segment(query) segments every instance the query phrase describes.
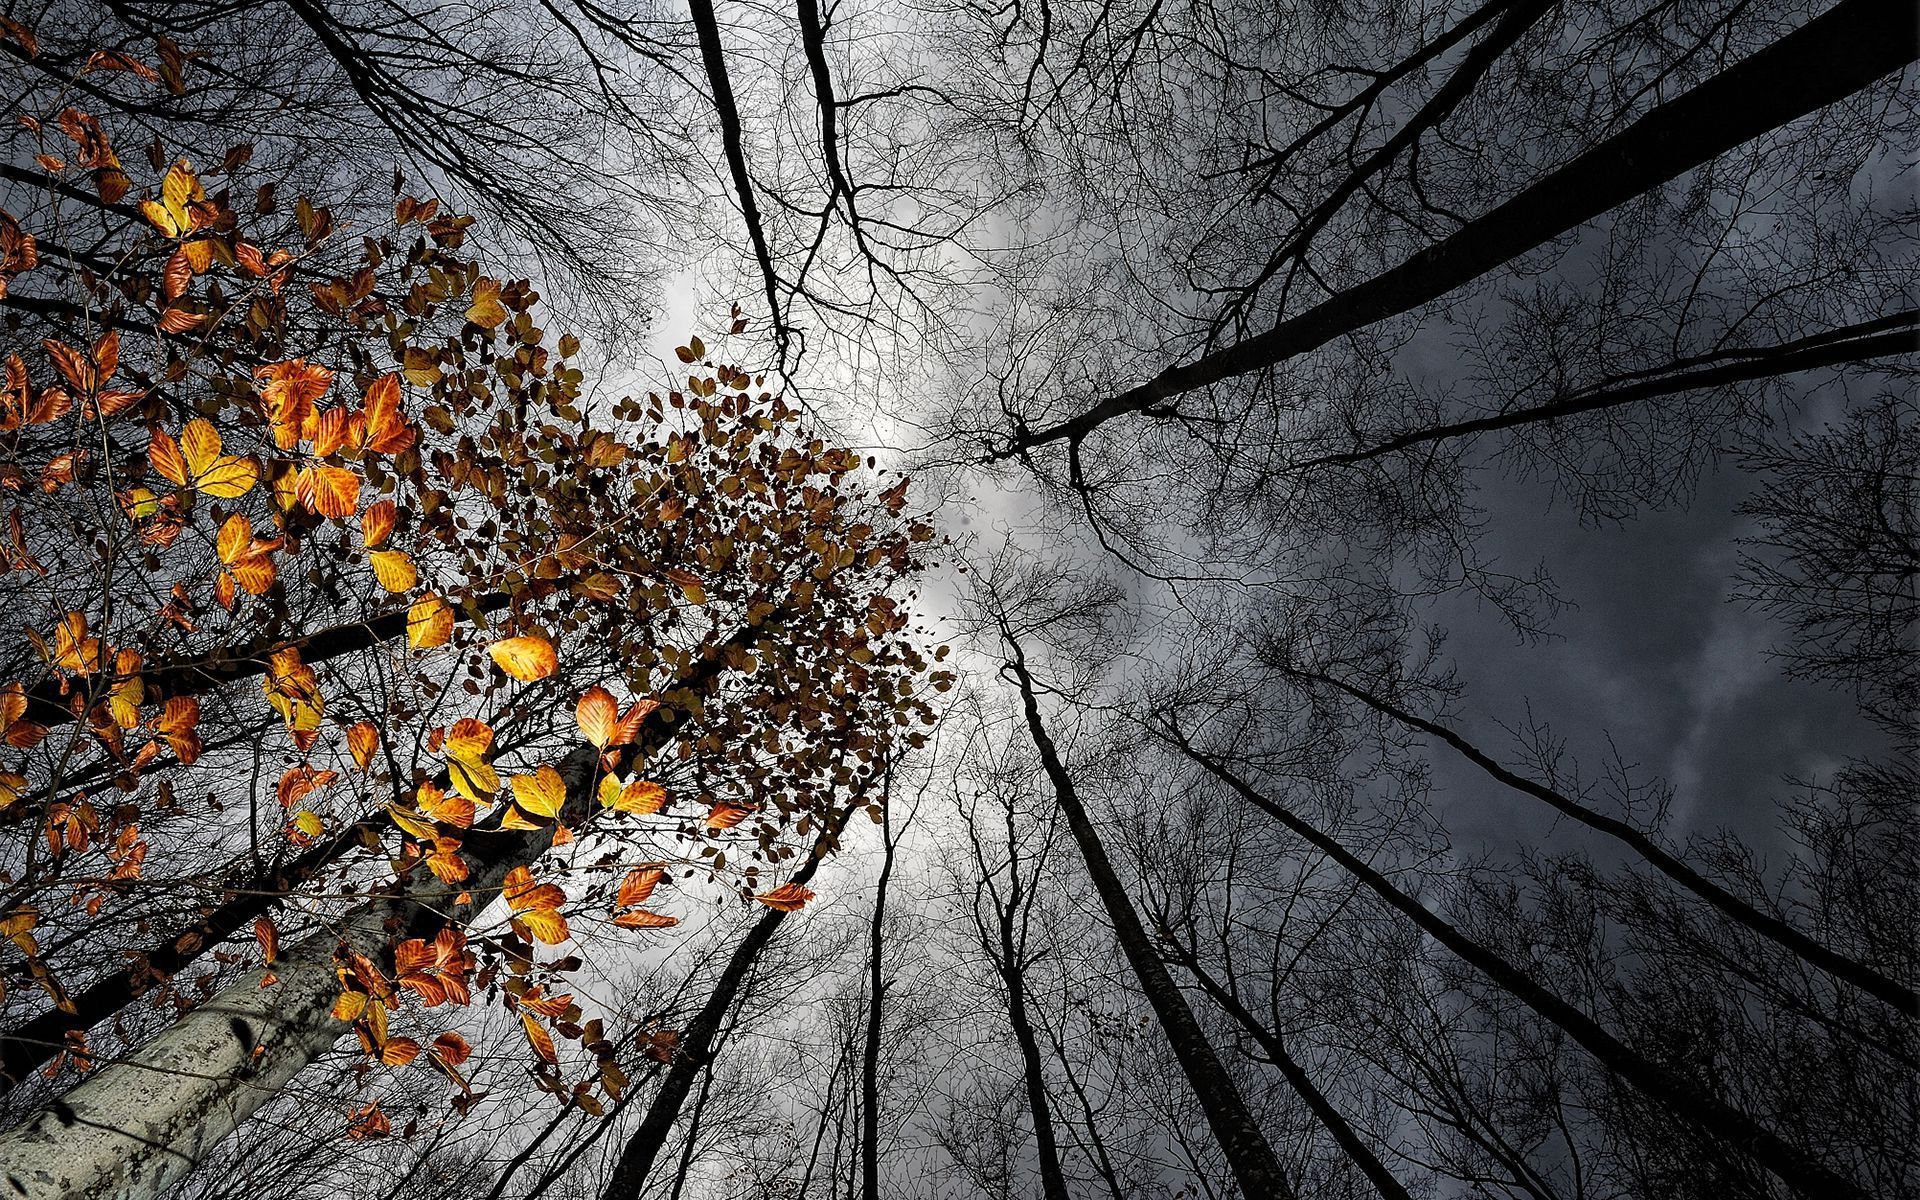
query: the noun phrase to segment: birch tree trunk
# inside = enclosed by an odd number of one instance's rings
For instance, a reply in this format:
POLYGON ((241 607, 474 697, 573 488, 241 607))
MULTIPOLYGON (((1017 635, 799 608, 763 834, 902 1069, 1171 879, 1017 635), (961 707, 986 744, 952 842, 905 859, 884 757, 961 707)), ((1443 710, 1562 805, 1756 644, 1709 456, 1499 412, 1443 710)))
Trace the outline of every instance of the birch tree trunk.
MULTIPOLYGON (((554 826, 524 832, 472 831, 467 842, 470 878, 452 886, 421 870, 400 895, 360 906, 347 915, 339 932, 329 930, 294 945, 272 969, 279 981, 263 988, 263 971, 250 972, 127 1058, 100 1071, 24 1124, 0 1136, 0 1197, 22 1200, 67 1200, 111 1196, 134 1200, 156 1200, 351 1027, 330 1014, 339 990, 333 952, 343 943, 372 956, 390 941, 395 919, 412 935, 431 935, 444 925, 465 926, 497 896, 510 869, 530 863, 551 845, 554 826)), ((582 745, 559 764, 568 791, 559 822, 577 828, 592 814, 598 751, 582 745)))

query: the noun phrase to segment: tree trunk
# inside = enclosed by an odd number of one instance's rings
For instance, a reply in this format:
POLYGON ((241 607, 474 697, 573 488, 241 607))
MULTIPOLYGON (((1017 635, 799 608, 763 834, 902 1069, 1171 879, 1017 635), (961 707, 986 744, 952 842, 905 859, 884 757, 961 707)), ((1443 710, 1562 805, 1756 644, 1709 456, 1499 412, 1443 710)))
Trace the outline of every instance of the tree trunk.
POLYGON ((883 854, 870 930, 868 1009, 863 1050, 862 1081, 863 1102, 861 1183, 863 1200, 879 1200, 879 1136, 878 1107, 880 1047, 887 985, 883 970, 883 925, 889 881, 895 858, 895 848, 890 820, 890 805, 883 805, 881 830, 883 854))
MULTIPOLYGON (((371 902, 348 913, 339 935, 330 929, 298 943, 272 969, 279 982, 263 988, 264 971, 252 971, 121 1062, 102 1069, 29 1121, 0 1137, 0 1195, 27 1200, 70 1200, 109 1195, 135 1200, 155 1200, 192 1170, 201 1158, 351 1027, 330 1014, 339 990, 333 952, 343 942, 371 956, 387 944, 395 919, 412 934, 429 936, 444 925, 465 925, 497 896, 509 869, 531 862, 550 846, 554 827, 508 834, 474 831, 467 841, 470 878, 448 885, 421 869, 398 896, 371 902)), ((568 788, 560 822, 577 827, 593 812, 598 750, 585 745, 568 754, 560 769, 568 788)))
POLYGON ((1626 405, 1648 399, 1744 381, 1782 376, 1846 363, 1919 353, 1920 310, 1907 310, 1876 319, 1815 334, 1776 345, 1725 350, 1668 363, 1661 368, 1605 379, 1542 404, 1402 433, 1362 449, 1308 459, 1294 465, 1295 470, 1332 465, 1357 464, 1417 445, 1483 432, 1498 431, 1626 405))
POLYGON ((1703 1091, 1691 1081, 1647 1059, 1614 1037, 1584 1012, 1558 997, 1505 959, 1477 943, 1404 892, 1325 833, 1257 791, 1191 746, 1177 730, 1167 734, 1184 755, 1246 800, 1321 851, 1423 931, 1586 1049, 1597 1061, 1632 1086, 1755 1159, 1796 1190, 1811 1197, 1868 1199, 1865 1192, 1856 1184, 1807 1155, 1746 1114, 1703 1091))
POLYGON ((1002 636, 1014 654, 1010 664, 1020 688, 1027 725, 1046 772, 1125 957, 1157 1017, 1242 1192, 1250 1200, 1295 1195, 1269 1144, 1151 943, 1042 722, 1023 652, 1008 626, 1002 624, 1002 636))
POLYGON ((1368 1177, 1383 1200, 1412 1200, 1409 1194, 1290 1054, 1281 1038, 1252 1015, 1232 992, 1210 976, 1199 964, 1196 956, 1184 953, 1178 960, 1202 988, 1236 1023, 1259 1043, 1296 1092, 1334 1138, 1348 1158, 1368 1177))
POLYGON ((996 455, 1011 458, 1056 440, 1076 444, 1104 422, 1245 373, 1271 366, 1439 297, 1705 162, 1780 125, 1832 104, 1915 61, 1917 52, 1912 6, 1902 0, 1845 0, 1821 16, 1647 115, 1509 200, 1387 272, 1341 292, 1253 337, 1163 372, 1058 424, 1035 430, 1020 429, 996 455))

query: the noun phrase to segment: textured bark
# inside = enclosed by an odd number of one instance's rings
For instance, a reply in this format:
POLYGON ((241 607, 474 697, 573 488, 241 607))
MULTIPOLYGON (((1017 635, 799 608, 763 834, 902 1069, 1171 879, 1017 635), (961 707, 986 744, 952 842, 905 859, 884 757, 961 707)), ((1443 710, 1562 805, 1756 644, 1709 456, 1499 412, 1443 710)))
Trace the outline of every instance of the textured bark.
POLYGON ((1324 832, 1256 790, 1174 732, 1169 735, 1182 753, 1241 797, 1314 846, 1440 944, 1568 1036, 1622 1080, 1751 1157, 1798 1192, 1822 1200, 1842 1197, 1867 1200, 1867 1195, 1858 1185, 1789 1143, 1752 1117, 1698 1087, 1694 1082, 1638 1054, 1578 1008, 1557 996, 1504 958, 1476 942, 1403 891, 1324 832))
POLYGON ((1704 876, 1659 845, 1645 833, 1623 821, 1598 814, 1549 787, 1508 770, 1450 728, 1418 716, 1343 681, 1315 672, 1292 672, 1300 678, 1325 683, 1406 726, 1440 739, 1492 778, 1510 788, 1540 800, 1571 820, 1614 838, 1638 853, 1648 864, 1701 899, 1724 918, 1772 940, 1817 967, 1908 1014, 1920 1016, 1920 1000, 1913 991, 1872 968, 1827 948, 1778 917, 1759 911, 1704 876))
POLYGON ((889 806, 883 806, 881 832, 883 844, 883 855, 870 927, 868 1005, 862 1061, 862 1155, 861 1184, 863 1200, 879 1200, 879 1076, 880 1046, 883 1028, 885 996, 889 986, 884 977, 884 921, 888 888, 895 857, 889 806))
POLYGON ((1002 635, 1014 655, 1010 664, 1019 685, 1028 728, 1059 803, 1127 961, 1155 1013, 1244 1196, 1250 1198, 1291 1197, 1295 1194, 1269 1144, 1152 944, 1110 860, 1043 723, 1021 647, 1004 625, 1002 635))
MULTIPOLYGON (((422 870, 398 895, 364 904, 344 918, 341 935, 328 931, 297 944, 272 968, 280 981, 263 989, 261 970, 249 973, 127 1058, 98 1071, 50 1107, 0 1138, 0 1196, 36 1200, 71 1200, 109 1195, 137 1200, 159 1197, 197 1165, 201 1158, 351 1027, 329 1011, 339 989, 332 956, 342 942, 372 956, 389 942, 391 922, 415 936, 430 935, 444 925, 464 926, 496 897, 509 870, 532 861, 551 845, 553 827, 515 833, 472 831, 466 844, 471 878, 450 886, 422 870)), ((568 787, 560 822, 578 827, 593 811, 598 751, 585 745, 570 753, 559 767, 568 787)))
POLYGON ((1434 299, 1771 129, 1843 99, 1919 58, 1911 4, 1900 0, 1845 0, 1821 16, 1647 115, 1507 201, 1389 271, 1341 292, 1253 337, 1168 370, 1059 423, 1036 430, 1020 429, 995 456, 1010 458, 1056 440, 1075 445, 1103 423, 1236 376, 1267 368, 1434 299))
POLYGON ((1291 1086, 1337 1142, 1347 1157, 1368 1177, 1383 1200, 1412 1200, 1411 1196, 1287 1050, 1285 1043, 1274 1031, 1258 1021, 1233 992, 1209 975, 1190 954, 1179 960, 1205 992, 1257 1042, 1283 1074, 1291 1086))

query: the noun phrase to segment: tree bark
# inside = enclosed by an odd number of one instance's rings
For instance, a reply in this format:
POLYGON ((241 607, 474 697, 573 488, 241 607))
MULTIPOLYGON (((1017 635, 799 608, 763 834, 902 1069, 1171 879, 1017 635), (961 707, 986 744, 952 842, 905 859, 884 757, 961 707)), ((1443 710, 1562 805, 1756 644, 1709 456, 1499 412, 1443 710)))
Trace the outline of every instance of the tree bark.
POLYGON ((1200 986, 1239 1026, 1255 1039, 1351 1161, 1368 1177, 1383 1200, 1413 1200, 1409 1194, 1289 1052, 1280 1036, 1255 1018, 1231 991, 1205 972, 1194 955, 1184 954, 1176 959, 1195 979, 1200 986))
POLYGON ((1640 1091, 1752 1157, 1794 1189, 1810 1197, 1868 1199, 1864 1190, 1747 1115, 1700 1089, 1693 1082, 1641 1056, 1604 1029, 1599 1023, 1436 915, 1322 831, 1259 792, 1196 749, 1175 729, 1165 734, 1184 755, 1247 801, 1317 848, 1436 941, 1570 1037, 1609 1070, 1640 1091))
POLYGON ((993 456, 1013 458, 1054 441, 1077 444, 1106 421, 1154 407, 1182 394, 1285 361, 1385 318, 1416 308, 1773 128, 1838 101, 1920 58, 1911 5, 1900 0, 1843 0, 1833 9, 1649 114, 1509 200, 1398 266, 1243 341, 1175 367, 1050 427, 1017 430, 993 456))
POLYGON ((1043 723, 1022 649, 1005 623, 1001 633, 1013 654, 1010 666, 1019 684, 1027 726, 1060 806, 1127 961, 1157 1017, 1242 1192, 1250 1200, 1294 1196, 1294 1192, 1269 1144, 1151 943, 1111 862, 1043 723))
MULTIPOLYGON (((342 920, 343 934, 327 930, 298 944, 270 969, 279 981, 263 988, 264 970, 252 971, 121 1062, 105 1067, 24 1124, 0 1136, 0 1195, 20 1200, 70 1200, 109 1195, 135 1200, 155 1200, 191 1171, 206 1154, 351 1027, 330 1013, 339 989, 333 954, 342 941, 364 954, 379 954, 395 922, 413 936, 428 935, 447 925, 464 926, 495 898, 511 868, 532 862, 551 845, 554 826, 512 833, 473 830, 466 844, 470 878, 446 885, 420 867, 398 895, 363 904, 342 920)), ((559 823, 577 827, 593 814, 598 750, 581 745, 559 767, 568 789, 559 823)))
POLYGON ((890 820, 890 805, 883 805, 881 829, 883 856, 870 928, 868 1006, 862 1064, 862 1158, 861 1181, 863 1200, 878 1200, 879 1196, 879 1065, 885 994, 889 986, 884 977, 884 944, 883 927, 888 887, 895 857, 895 848, 890 820))

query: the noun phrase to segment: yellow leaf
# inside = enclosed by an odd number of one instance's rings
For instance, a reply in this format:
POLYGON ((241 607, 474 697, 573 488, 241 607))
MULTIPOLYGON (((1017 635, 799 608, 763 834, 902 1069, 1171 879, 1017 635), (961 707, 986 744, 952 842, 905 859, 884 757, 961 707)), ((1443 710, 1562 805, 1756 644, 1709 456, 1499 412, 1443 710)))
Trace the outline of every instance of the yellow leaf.
POLYGON ((535 635, 528 635, 501 640, 491 645, 489 652, 495 663, 508 675, 521 682, 531 682, 550 676, 557 668, 556 650, 546 638, 535 635))
POLYGON ((448 757, 467 762, 478 762, 493 746, 495 735, 491 726, 475 718, 463 717, 458 720, 448 729, 442 744, 442 750, 448 757))
POLYGON ((667 796, 663 787, 657 783, 636 778, 627 782, 611 794, 603 787, 601 794, 603 805, 619 811, 636 815, 650 815, 659 811, 665 803, 667 796))
POLYGON ((349 751, 356 765, 363 770, 367 769, 379 744, 377 727, 371 721, 360 721, 349 727, 346 731, 349 751))
POLYGON ((408 613, 407 634, 409 645, 416 649, 428 649, 444 645, 450 638, 454 617, 451 607, 437 594, 429 593, 411 606, 408 613))
POLYGON ((369 550, 369 559, 378 581, 385 590, 392 593, 402 593, 413 587, 418 580, 418 573, 411 559, 404 551, 392 550, 369 550))
POLYGON ((477 804, 487 802, 500 787, 499 775, 491 765, 480 762, 469 762, 458 760, 448 760, 449 777, 456 791, 477 804))
POLYGON ((294 819, 295 826, 303 833, 310 837, 319 837, 324 831, 324 825, 320 817, 310 810, 303 810, 294 819))
POLYGON ((537 1055, 547 1064, 557 1064, 557 1055, 552 1037, 532 1016, 523 1012, 520 1016, 527 1036, 537 1055))
POLYGON ((501 285, 499 281, 488 278, 480 278, 473 284, 472 301, 465 315, 468 320, 484 328, 494 329, 509 319, 509 313, 500 301, 501 285))
POLYGON ((566 799, 566 787, 564 779, 552 765, 543 765, 532 775, 515 775, 510 781, 516 805, 528 815, 551 819, 557 817, 566 799))
POLYGON ((435 828, 429 820, 424 819, 421 815, 394 805, 388 805, 389 816, 398 827, 417 838, 430 839, 435 835, 435 828))
POLYGON ((538 941, 546 945, 557 945, 569 938, 570 932, 566 920, 560 913, 547 909, 537 909, 519 913, 517 918, 538 941))
POLYGON ((350 1022, 358 1019, 366 1008, 367 998, 365 993, 348 991, 340 994, 333 1005, 332 1014, 335 1019, 345 1022, 350 1022))

